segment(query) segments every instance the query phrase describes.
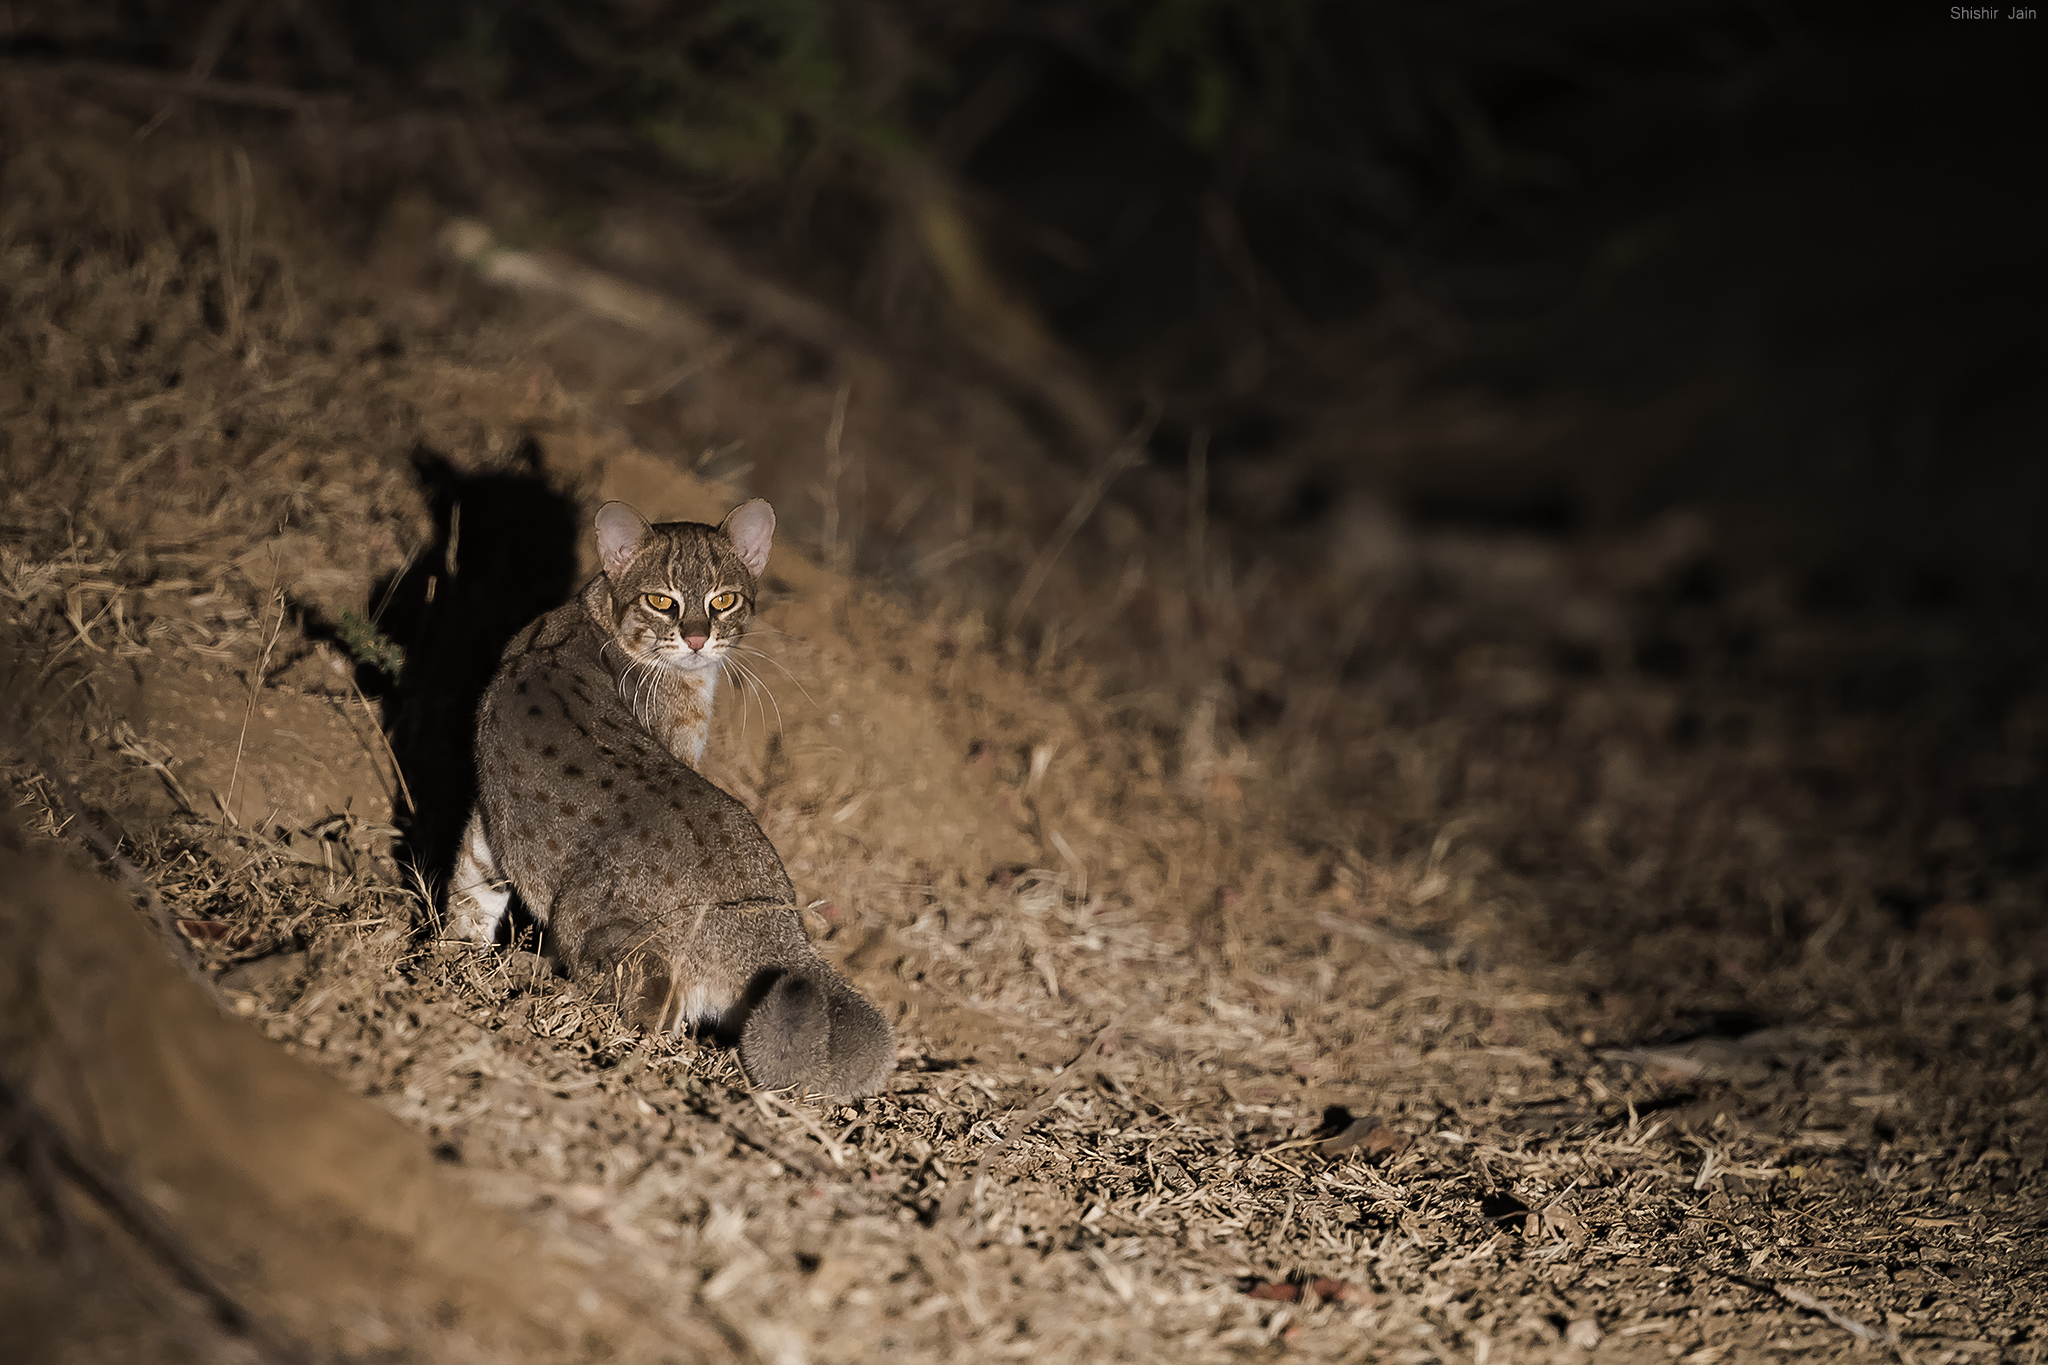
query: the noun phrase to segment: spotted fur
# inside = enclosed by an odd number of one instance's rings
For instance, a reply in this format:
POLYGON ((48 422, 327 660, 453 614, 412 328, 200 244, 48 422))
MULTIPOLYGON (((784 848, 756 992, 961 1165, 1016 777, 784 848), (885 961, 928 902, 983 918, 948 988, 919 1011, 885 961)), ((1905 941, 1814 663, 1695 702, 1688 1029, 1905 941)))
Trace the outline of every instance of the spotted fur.
POLYGON ((719 528, 686 523, 651 527, 625 504, 607 504, 596 521, 604 570, 573 602, 537 620, 512 641, 478 711, 479 800, 465 833, 447 909, 453 936, 489 943, 514 890, 547 928, 552 950, 571 974, 620 1004, 631 1025, 670 1031, 703 1024, 738 1042, 742 1064, 758 1084, 853 1097, 880 1089, 894 1060, 890 1030, 878 1011, 819 956, 804 932, 790 881, 773 847, 745 808, 697 773, 716 677, 715 650, 736 643, 750 614, 773 528, 773 513, 759 500, 736 509, 719 528))

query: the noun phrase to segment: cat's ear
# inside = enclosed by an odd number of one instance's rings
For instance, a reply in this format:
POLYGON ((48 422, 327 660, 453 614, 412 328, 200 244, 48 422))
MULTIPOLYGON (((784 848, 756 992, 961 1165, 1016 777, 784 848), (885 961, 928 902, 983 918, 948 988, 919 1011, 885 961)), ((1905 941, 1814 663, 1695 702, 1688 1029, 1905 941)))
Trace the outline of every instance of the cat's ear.
POLYGON ((726 535, 751 573, 758 577, 763 573, 769 556, 776 519, 770 503, 757 498, 742 504, 727 515, 720 528, 726 535))
POLYGON ((611 501, 603 505, 596 514, 595 523, 601 561, 607 574, 615 577, 622 574, 639 552, 651 530, 649 523, 629 505, 620 501, 611 501))

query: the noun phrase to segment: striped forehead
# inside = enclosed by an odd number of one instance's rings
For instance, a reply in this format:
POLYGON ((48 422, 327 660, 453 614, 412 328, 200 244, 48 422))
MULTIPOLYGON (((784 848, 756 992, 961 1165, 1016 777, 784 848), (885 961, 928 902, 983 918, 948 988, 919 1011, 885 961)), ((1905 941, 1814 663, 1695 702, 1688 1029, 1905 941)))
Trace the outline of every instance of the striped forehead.
POLYGON ((716 552, 716 541, 722 538, 705 528, 693 527, 694 534, 679 534, 670 538, 667 548, 666 567, 670 580, 679 587, 695 587, 707 592, 725 576, 725 568, 716 552))
POLYGON ((694 523, 666 523, 654 526, 654 552, 643 556, 630 573, 628 587, 632 592, 666 591, 689 602, 696 602, 720 586, 748 586, 751 578, 737 553, 716 528, 694 523))

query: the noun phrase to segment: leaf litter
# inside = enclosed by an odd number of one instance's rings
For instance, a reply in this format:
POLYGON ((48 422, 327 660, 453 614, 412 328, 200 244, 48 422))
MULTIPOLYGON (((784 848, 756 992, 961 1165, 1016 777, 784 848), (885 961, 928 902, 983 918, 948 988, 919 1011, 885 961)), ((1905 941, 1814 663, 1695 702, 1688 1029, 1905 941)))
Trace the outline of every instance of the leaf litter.
MULTIPOLYGON (((31 665, 49 748, 110 820, 236 1014, 419 1133, 477 1193, 570 1245, 632 1250, 644 1275, 774 1360, 1079 1358, 1476 1360, 1579 1355, 1829 1358, 1874 1345, 1913 1359, 2040 1358, 2042 1143, 2037 876, 1926 904, 1913 933, 1888 926, 1884 848, 1830 845, 1809 803, 1770 795, 1798 725, 1737 685, 1691 699, 1655 679, 1559 681, 1525 658, 1528 572, 1572 581, 1594 620, 1627 617, 1640 544, 1558 565, 1538 550, 1417 538, 1378 597, 1386 658, 1263 734, 1239 720, 1251 682, 1218 681, 1153 584, 1130 594, 1132 658, 1028 647, 984 625, 1011 598, 997 561, 920 600, 820 571, 780 546, 772 650, 815 698, 740 736, 728 701, 709 771, 747 801, 822 914, 824 949, 895 1015, 903 1053, 887 1095, 827 1108, 750 1094, 730 1055, 688 1039, 638 1037, 556 975, 532 942, 490 952, 435 940, 432 885, 404 861, 388 755, 364 734, 349 658, 369 636, 322 637, 319 620, 369 622, 379 576, 402 574, 432 537, 432 510, 405 457, 423 442, 488 473, 537 431, 556 486, 587 505, 632 469, 701 514, 733 499, 594 418, 602 392, 560 381, 561 347, 604 348, 573 315, 537 340, 522 307, 444 279, 440 323, 377 313, 317 229, 269 200, 237 285, 232 348, 205 324, 206 186, 168 151, 142 169, 84 111, 77 131, 13 162, 0 231, 18 282, 3 345, 36 370, 36 455, 17 437, 4 501, 10 650, 31 665), (1662 741, 1682 707, 1748 709, 1761 741, 1699 757, 1662 741), (184 752, 131 680, 186 679, 184 752), (157 335, 118 366, 76 338, 129 334, 146 318, 157 335), (247 749, 213 790, 191 776, 243 731, 247 749), (279 804, 312 755, 328 775, 301 810, 279 804)), ((1081 610, 1085 546, 1045 534, 1014 562, 1047 564, 1032 598, 1081 610)), ((68 827, 43 756, 19 752, 7 770, 28 821, 53 839, 68 827)), ((715 360, 744 392, 781 373, 775 355, 737 349, 715 360)), ((1878 762, 1867 736, 1830 734, 1848 774, 1878 762)), ((1227 572, 1202 564, 1202 600, 1241 611, 1227 572)))

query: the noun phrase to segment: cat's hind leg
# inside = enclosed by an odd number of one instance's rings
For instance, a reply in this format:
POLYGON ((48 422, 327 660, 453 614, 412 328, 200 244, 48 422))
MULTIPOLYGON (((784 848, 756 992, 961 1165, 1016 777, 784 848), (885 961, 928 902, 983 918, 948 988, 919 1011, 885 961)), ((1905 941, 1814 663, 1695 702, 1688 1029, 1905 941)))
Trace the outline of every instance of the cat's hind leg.
POLYGON ((480 808, 473 809, 462 836, 446 902, 446 933, 452 938, 487 944, 492 942, 509 906, 512 888, 502 874, 485 834, 480 808))

